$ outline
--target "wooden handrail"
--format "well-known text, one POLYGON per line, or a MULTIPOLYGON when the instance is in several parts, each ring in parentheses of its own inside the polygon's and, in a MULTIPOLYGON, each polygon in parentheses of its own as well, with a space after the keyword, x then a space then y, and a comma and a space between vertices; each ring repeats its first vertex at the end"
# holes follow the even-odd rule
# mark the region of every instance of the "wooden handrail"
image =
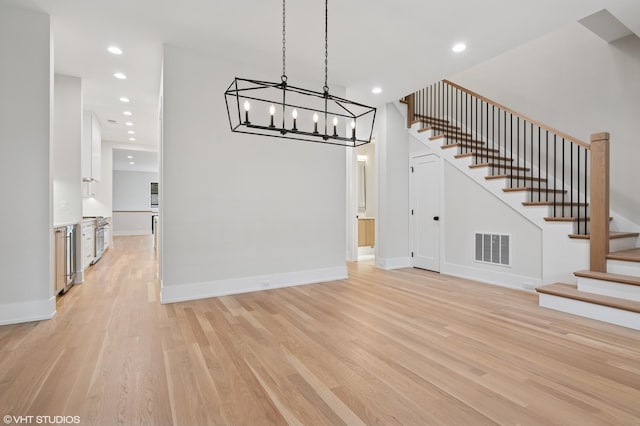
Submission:
POLYGON ((541 128, 549 131, 565 139, 572 143, 579 145, 588 150, 591 150, 591 145, 581 140, 547 125, 537 120, 531 118, 514 110, 503 105, 455 83, 445 79, 443 82, 449 85, 473 96, 496 107, 537 126, 541 128))

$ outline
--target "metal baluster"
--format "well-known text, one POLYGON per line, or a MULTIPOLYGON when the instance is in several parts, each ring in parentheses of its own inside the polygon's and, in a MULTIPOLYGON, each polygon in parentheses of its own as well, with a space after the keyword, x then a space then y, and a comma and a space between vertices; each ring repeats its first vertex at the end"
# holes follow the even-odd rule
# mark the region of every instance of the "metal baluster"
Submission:
MULTIPOLYGON (((565 184, 565 138, 562 138, 562 184, 561 188, 562 192, 562 204, 564 208, 565 201, 565 195, 564 188, 566 187, 565 184)), ((563 207, 562 217, 565 217, 565 212, 563 207)))
POLYGON ((538 200, 541 201, 541 187, 542 183, 541 164, 541 129, 538 125, 538 175, 539 179, 538 184, 538 200))
MULTIPOLYGON (((581 200, 580 191, 580 155, 581 147, 577 147, 577 194, 578 198, 577 203, 577 218, 578 228, 577 233, 579 234, 581 233, 581 229, 580 206, 580 198, 581 200)), ((585 217, 585 232, 587 225, 585 217)), ((571 211, 573 206, 570 207, 571 211)))
POLYGON ((554 204, 554 216, 556 216, 556 207, 557 201, 555 198, 555 192, 557 188, 557 164, 558 160, 557 153, 557 135, 554 134, 554 172, 553 176, 554 182, 554 186, 553 190, 554 196, 553 200, 554 204))
POLYGON ((520 164, 520 117, 517 117, 517 156, 516 154, 517 160, 517 164, 516 168, 518 172, 517 177, 517 186, 520 187, 520 175, 519 177, 520 164))

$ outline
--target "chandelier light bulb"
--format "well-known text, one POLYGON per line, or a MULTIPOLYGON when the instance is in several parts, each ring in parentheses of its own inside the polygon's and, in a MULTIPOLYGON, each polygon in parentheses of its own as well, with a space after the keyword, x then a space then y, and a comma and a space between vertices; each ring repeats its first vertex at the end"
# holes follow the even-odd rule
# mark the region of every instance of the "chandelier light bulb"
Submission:
POLYGON ((246 124, 250 124, 249 117, 250 104, 248 100, 247 99, 244 103, 245 115, 245 122, 246 124))
POLYGON ((318 120, 319 118, 317 113, 314 113, 313 115, 314 129, 313 133, 316 134, 318 134, 318 120))
POLYGON ((298 113, 296 109, 293 109, 292 113, 292 117, 293 119, 297 119, 298 115, 298 113))
POLYGON ((334 127, 338 125, 338 118, 336 117, 333 118, 333 123, 334 127))
POLYGON ((355 141, 356 137, 356 128, 355 130, 356 124, 355 120, 354 118, 351 122, 352 134, 351 136, 353 141, 355 141))
POLYGON ((355 129, 356 125, 356 124, 355 120, 352 120, 351 123, 351 128, 354 129, 355 129))
POLYGON ((276 109, 274 105, 271 105, 269 109, 269 112, 271 116, 274 116, 275 114, 276 109))
POLYGON ((319 118, 319 117, 317 113, 314 113, 313 118, 314 123, 316 123, 317 125, 319 118))

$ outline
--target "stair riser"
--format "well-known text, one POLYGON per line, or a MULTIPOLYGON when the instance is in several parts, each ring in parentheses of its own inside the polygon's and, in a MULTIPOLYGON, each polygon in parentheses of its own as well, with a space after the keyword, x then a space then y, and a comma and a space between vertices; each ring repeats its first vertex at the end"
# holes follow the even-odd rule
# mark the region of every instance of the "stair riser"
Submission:
MULTIPOLYGON (((563 201, 563 194, 561 193, 548 192, 542 191, 538 192, 535 188, 533 191, 527 191, 527 201, 544 201, 557 202, 559 203, 563 201)), ((568 198, 566 194, 564 194, 564 201, 568 201, 568 198)))
POLYGON ((573 233, 576 234, 590 234, 590 221, 586 221, 586 224, 582 218, 579 223, 577 221, 573 223, 573 233))
MULTIPOLYGON (((630 237, 624 238, 614 239, 610 240, 609 249, 609 253, 628 249, 636 247, 636 245, 638 238, 636 237, 630 237)), ((630 262, 624 262, 627 263, 632 263, 630 262)))
MULTIPOLYGON (((481 148, 475 147, 458 147, 456 150, 456 154, 463 154, 472 152, 476 152, 478 153, 491 155, 493 153, 484 150, 480 147, 481 148)), ((495 153, 496 157, 501 155, 499 153, 495 153)))
POLYGON ((580 291, 623 299, 640 302, 640 286, 630 285, 621 283, 602 280, 592 278, 578 277, 577 280, 577 288, 580 291))
POLYGON ((640 277, 640 263, 636 262, 632 262, 617 260, 607 259, 607 272, 616 274, 627 275, 638 277, 640 277))
POLYGON ((637 330, 640 330, 640 314, 633 312, 604 306, 572 299, 546 294, 539 294, 539 306, 567 313, 597 320, 637 330))
POLYGON ((488 162, 503 166, 504 167, 495 167, 494 170, 501 171, 498 173, 505 173, 510 173, 509 165, 511 165, 512 161, 502 160, 497 158, 493 159, 490 154, 481 153, 483 154, 480 156, 474 156, 474 164, 482 163, 486 163, 488 162))
POLYGON ((585 211, 585 207, 583 206, 580 207, 576 206, 563 206, 557 205, 554 212, 554 206, 549 206, 549 217, 578 217, 578 215, 581 217, 590 217, 590 210, 588 205, 586 208, 586 214, 585 211))

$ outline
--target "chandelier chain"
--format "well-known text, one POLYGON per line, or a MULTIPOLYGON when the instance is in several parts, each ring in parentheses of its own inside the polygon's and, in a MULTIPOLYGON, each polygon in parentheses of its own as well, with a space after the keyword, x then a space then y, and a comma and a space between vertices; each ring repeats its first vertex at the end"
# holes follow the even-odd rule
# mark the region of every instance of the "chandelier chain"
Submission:
POLYGON ((286 72, 286 9, 285 4, 286 0, 283 0, 282 3, 282 74, 281 78, 284 83, 287 79, 286 72))
POLYGON ((323 89, 325 93, 329 93, 328 80, 328 0, 325 0, 325 71, 325 78, 324 85, 323 89))

